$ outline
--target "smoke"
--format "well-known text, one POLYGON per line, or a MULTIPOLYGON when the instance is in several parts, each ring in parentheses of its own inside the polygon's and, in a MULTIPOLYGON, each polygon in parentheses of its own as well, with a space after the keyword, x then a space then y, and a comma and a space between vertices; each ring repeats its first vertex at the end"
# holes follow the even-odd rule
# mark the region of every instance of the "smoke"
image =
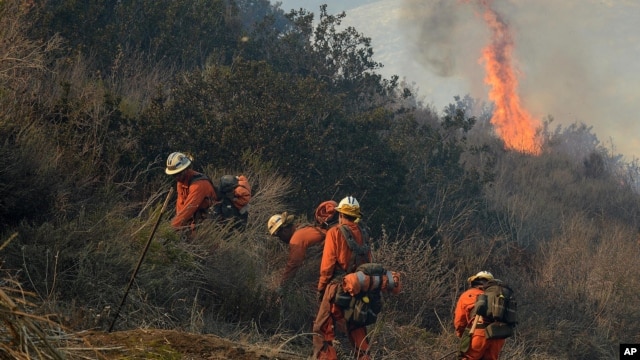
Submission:
POLYGON ((458 26, 458 17, 456 11, 456 4, 451 1, 438 1, 426 12, 424 21, 418 28, 418 38, 420 42, 419 51, 419 58, 427 64, 436 75, 443 77, 448 77, 453 75, 456 67, 455 44, 455 37, 458 26))
POLYGON ((476 65, 483 44, 481 35, 487 36, 486 28, 482 26, 481 20, 473 16, 473 13, 469 7, 461 7, 458 0, 403 0, 403 11, 402 18, 410 21, 401 21, 400 24, 413 44, 416 54, 416 59, 431 72, 440 77, 452 77, 461 75, 468 70, 472 70, 471 64, 476 65))
MULTIPOLYGON (((640 156, 638 141, 630 134, 640 130, 636 117, 640 101, 637 85, 640 81, 640 72, 636 65, 640 52, 640 42, 635 23, 640 16, 640 6, 634 2, 611 0, 607 2, 591 0, 485 0, 499 13, 512 31, 514 39, 514 66, 518 75, 520 96, 524 107, 539 119, 551 115, 558 124, 568 125, 578 121, 593 126, 595 133, 602 142, 612 141, 618 151, 627 155, 640 156)), ((411 43, 414 60, 420 63, 426 71, 440 78, 439 83, 464 79, 467 91, 472 97, 487 101, 489 89, 483 82, 484 69, 479 60, 483 46, 490 42, 489 35, 476 0, 467 1, 451 0, 402 0, 403 21, 398 22, 411 43)))

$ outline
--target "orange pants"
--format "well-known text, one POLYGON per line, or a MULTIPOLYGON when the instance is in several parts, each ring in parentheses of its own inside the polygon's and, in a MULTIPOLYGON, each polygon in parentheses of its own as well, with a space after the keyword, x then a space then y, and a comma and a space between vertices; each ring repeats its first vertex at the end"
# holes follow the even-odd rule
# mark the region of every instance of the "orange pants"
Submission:
POLYGON ((476 329, 471 339, 471 343, 469 348, 462 358, 465 360, 498 360, 501 351, 505 343, 505 339, 486 339, 484 329, 476 329))
POLYGON ((314 323, 313 331, 316 333, 313 338, 313 359, 322 360, 338 360, 336 351, 332 344, 335 339, 335 332, 336 328, 340 331, 347 334, 350 344, 355 350, 355 358, 359 360, 371 360, 368 354, 369 348, 366 326, 355 326, 345 321, 343 310, 333 302, 339 284, 329 284, 327 287, 314 323))

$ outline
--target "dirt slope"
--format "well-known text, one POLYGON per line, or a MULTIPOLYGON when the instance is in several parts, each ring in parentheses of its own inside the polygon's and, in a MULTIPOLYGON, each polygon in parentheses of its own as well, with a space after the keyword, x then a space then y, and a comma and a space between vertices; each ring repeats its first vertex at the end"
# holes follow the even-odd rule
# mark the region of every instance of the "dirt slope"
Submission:
POLYGON ((80 335, 86 346, 92 350, 85 349, 76 351, 79 357, 110 360, 115 359, 169 359, 194 360, 227 359, 252 360, 297 360, 306 359, 306 356, 284 352, 279 352, 275 349, 263 348, 253 345, 235 343, 217 336, 187 333, 170 330, 141 329, 108 333, 95 331, 84 333, 80 335))

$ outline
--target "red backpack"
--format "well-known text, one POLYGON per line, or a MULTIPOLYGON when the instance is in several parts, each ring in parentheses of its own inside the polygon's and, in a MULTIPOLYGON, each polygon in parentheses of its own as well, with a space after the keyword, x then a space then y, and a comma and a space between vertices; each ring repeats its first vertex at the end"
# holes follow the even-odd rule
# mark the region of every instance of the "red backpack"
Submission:
POLYGON ((248 212, 248 206, 252 196, 250 184, 246 176, 242 175, 234 176, 236 175, 225 175, 221 177, 219 187, 215 190, 218 196, 223 202, 228 202, 234 206, 241 214, 248 212))

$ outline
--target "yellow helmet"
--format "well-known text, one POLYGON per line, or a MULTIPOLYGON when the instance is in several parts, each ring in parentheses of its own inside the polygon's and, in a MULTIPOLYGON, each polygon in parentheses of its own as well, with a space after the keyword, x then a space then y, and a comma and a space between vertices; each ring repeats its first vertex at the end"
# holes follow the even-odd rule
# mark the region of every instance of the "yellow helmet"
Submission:
POLYGON ((468 278, 468 283, 470 284, 474 281, 478 279, 494 280, 494 277, 490 272, 486 271, 481 271, 476 274, 468 278))
POLYGON ((271 216, 267 223, 268 231, 272 236, 284 225, 290 224, 294 220, 294 215, 290 215, 286 212, 281 213, 283 214, 278 214, 271 216))
POLYGON ((173 175, 179 173, 187 168, 191 165, 191 159, 186 155, 180 152, 172 152, 167 159, 167 166, 164 172, 169 175, 173 175))
POLYGON ((360 205, 356 198, 352 196, 347 196, 341 200, 338 206, 335 210, 343 214, 359 218, 361 217, 360 205))

